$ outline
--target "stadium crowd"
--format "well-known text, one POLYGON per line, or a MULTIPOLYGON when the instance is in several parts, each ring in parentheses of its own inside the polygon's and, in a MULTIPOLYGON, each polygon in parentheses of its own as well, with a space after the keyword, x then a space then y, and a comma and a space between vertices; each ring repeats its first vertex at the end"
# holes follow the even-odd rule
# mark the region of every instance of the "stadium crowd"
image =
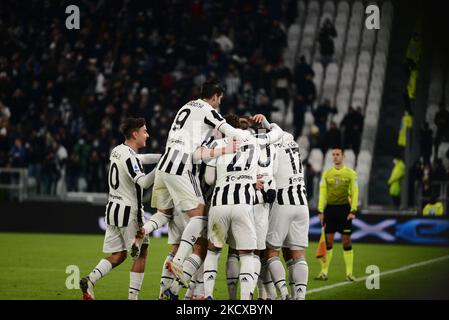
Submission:
MULTIPOLYGON (((202 0, 182 1, 168 0, 152 2, 112 1, 83 2, 81 6, 81 30, 66 30, 65 23, 67 1, 44 5, 36 2, 26 3, 7 0, 3 2, 0 14, 0 36, 3 44, 0 49, 0 167, 28 168, 29 175, 35 178, 38 193, 55 194, 57 181, 63 179, 69 191, 104 192, 107 188, 106 177, 109 151, 120 142, 119 123, 128 116, 146 117, 151 137, 146 152, 162 153, 170 123, 177 110, 190 99, 197 97, 202 83, 209 78, 219 78, 226 87, 226 96, 221 107, 221 113, 263 113, 270 119, 274 100, 282 99, 286 105, 294 108, 294 131, 296 139, 301 135, 306 110, 313 112, 315 125, 309 136, 310 148, 318 147, 324 152, 331 146, 340 143, 358 153, 363 125, 363 116, 360 108, 350 108, 340 127, 330 121, 337 110, 325 96, 318 105, 312 69, 304 58, 299 59, 293 71, 286 67, 281 58, 286 44, 286 30, 297 17, 296 1, 289 0, 281 1, 222 1, 202 0)), ((321 36, 319 42, 333 36, 331 31, 329 36, 321 36)), ((331 49, 326 62, 333 57, 331 49)))

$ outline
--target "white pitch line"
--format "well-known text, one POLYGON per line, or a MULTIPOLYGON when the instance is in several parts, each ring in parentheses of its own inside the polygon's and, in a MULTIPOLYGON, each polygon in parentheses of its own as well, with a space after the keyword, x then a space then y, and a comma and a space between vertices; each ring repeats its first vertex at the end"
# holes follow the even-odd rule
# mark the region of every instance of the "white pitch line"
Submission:
MULTIPOLYGON (((449 259, 449 255, 446 255, 441 257, 421 262, 403 266, 399 268, 386 271, 379 274, 379 277, 382 276, 399 272, 429 264, 437 262, 444 260, 449 259)), ((319 292, 354 283, 359 282, 365 281, 370 275, 361 278, 357 278, 354 282, 347 282, 347 281, 334 284, 317 288, 307 291, 307 295, 313 293, 319 292)))

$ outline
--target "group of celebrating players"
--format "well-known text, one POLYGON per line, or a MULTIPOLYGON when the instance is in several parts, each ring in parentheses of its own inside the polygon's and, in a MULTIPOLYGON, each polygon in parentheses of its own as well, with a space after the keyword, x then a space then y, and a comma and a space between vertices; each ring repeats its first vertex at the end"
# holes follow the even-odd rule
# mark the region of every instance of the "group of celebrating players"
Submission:
POLYGON ((183 299, 213 299, 219 257, 223 247, 229 245, 226 269, 229 299, 237 299, 237 285, 240 281, 240 300, 252 300, 257 287, 259 299, 276 299, 278 290, 281 299, 305 299, 308 277, 308 267, 305 257, 305 249, 308 245, 309 216, 303 170, 299 149, 292 135, 282 130, 277 124, 269 123, 263 115, 239 117, 232 114, 222 117, 217 111, 225 89, 216 82, 211 81, 203 83, 200 99, 189 102, 179 110, 171 127, 164 155, 138 154, 138 149, 145 146, 148 135, 144 118, 127 118, 120 127, 126 141, 113 149, 110 156, 109 183, 109 200, 106 206, 105 219, 107 223, 103 251, 112 254, 101 260, 91 273, 79 282, 85 300, 94 300, 94 287, 96 282, 125 260, 129 252, 133 260, 130 274, 129 299, 137 299, 143 280, 150 233, 168 223, 169 231, 168 242, 173 247, 162 266, 159 299, 176 300, 182 287, 188 288, 183 299), (144 221, 142 200, 143 190, 152 188, 151 206, 158 210, 148 221, 144 221), (284 267, 279 258, 281 249, 288 268, 289 291, 284 267), (143 164, 157 164, 149 174, 144 173, 143 164))

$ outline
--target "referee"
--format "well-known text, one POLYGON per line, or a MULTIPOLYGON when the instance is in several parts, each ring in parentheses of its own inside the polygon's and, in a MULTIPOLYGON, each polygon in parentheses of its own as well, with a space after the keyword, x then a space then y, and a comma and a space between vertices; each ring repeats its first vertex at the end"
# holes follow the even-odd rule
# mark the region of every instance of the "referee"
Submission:
POLYGON ((327 280, 329 267, 333 254, 334 233, 339 231, 342 235, 343 253, 346 270, 346 281, 354 281, 353 270, 353 253, 351 241, 352 225, 352 221, 355 217, 358 201, 358 194, 357 175, 355 171, 343 165, 344 157, 344 151, 339 146, 332 149, 332 154, 334 166, 328 169, 323 172, 320 184, 318 211, 321 225, 324 226, 327 252, 325 259, 320 260, 321 264, 321 270, 315 280, 327 280))

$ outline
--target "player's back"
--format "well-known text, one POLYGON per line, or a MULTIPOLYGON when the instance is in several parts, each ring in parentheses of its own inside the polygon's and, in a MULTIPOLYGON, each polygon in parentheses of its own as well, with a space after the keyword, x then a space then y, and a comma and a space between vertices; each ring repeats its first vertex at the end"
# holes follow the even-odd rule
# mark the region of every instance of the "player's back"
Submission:
POLYGON ((290 134, 286 133, 282 141, 278 146, 276 172, 275 170, 274 178, 276 182, 277 190, 277 202, 280 204, 307 205, 303 167, 299 151, 299 146, 293 139, 290 134))
POLYGON ((111 151, 110 158, 110 166, 108 175, 109 195, 108 203, 106 207, 106 222, 111 225, 126 226, 130 217, 134 217, 137 215, 138 220, 142 220, 142 190, 136 182, 141 176, 144 176, 142 165, 134 150, 124 144, 120 144, 111 151))
POLYGON ((185 170, 191 170, 193 165, 192 154, 203 142, 210 133, 211 130, 218 127, 225 122, 219 113, 203 100, 199 99, 189 102, 180 109, 175 117, 169 133, 165 152, 160 161, 158 169, 167 173, 179 175, 183 174, 185 170))
MULTIPOLYGON (((253 204, 254 200, 254 186, 256 182, 258 170, 258 162, 260 150, 257 140, 248 133, 248 137, 240 146, 240 150, 234 154, 226 154, 219 157, 215 160, 216 174, 216 182, 213 196, 212 197, 212 206, 232 204, 253 204)), ((215 141, 217 147, 222 147, 233 141, 228 138, 215 141)))

